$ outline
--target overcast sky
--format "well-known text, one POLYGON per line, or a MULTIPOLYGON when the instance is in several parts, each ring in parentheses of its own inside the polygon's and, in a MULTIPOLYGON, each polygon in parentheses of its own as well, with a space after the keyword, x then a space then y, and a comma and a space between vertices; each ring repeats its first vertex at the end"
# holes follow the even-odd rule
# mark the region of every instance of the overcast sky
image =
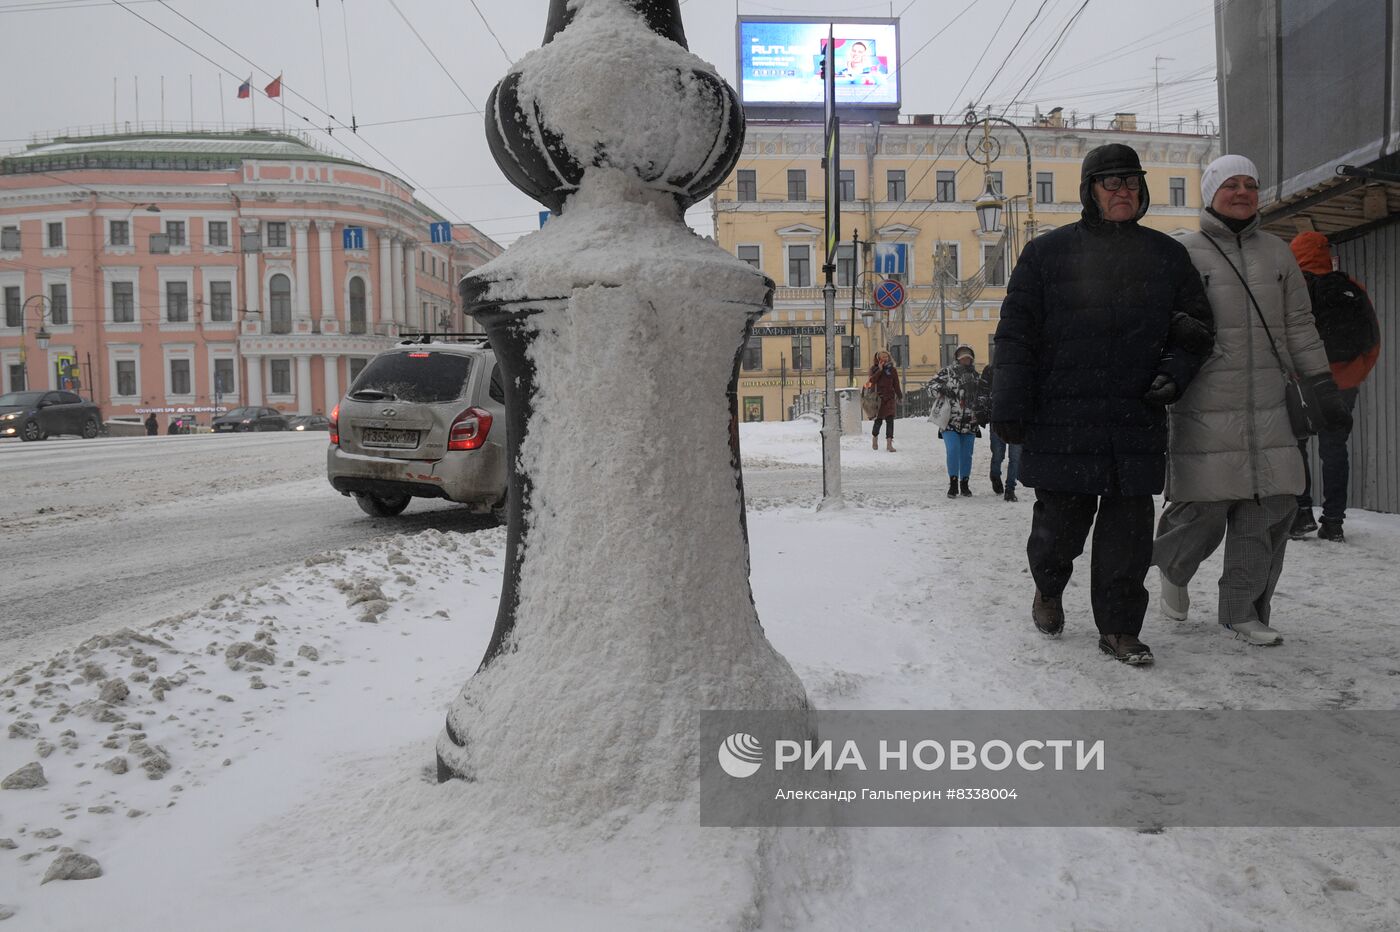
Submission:
MULTIPOLYGON (((0 108, 0 152, 20 151, 33 136, 81 128, 106 129, 138 119, 153 128, 164 112, 165 123, 247 126, 254 108, 234 95, 250 71, 259 90, 280 72, 284 74, 287 127, 309 130, 321 147, 395 173, 417 187, 420 199, 452 219, 469 222, 504 244, 537 227, 537 205, 507 184, 489 156, 479 110, 510 62, 540 44, 549 0, 319 0, 154 0, 0 0, 0 53, 9 83, 0 108), (361 131, 325 133, 330 115, 348 126, 353 113, 361 131)), ((956 113, 969 101, 1047 111, 1056 104, 1083 114, 1135 111, 1143 121, 1155 121, 1159 102, 1164 123, 1200 111, 1208 121, 1218 121, 1212 0, 897 0, 893 3, 834 3, 827 0, 748 2, 681 0, 690 48, 735 83, 735 15, 900 16, 904 113, 956 113), (1162 83, 1154 88, 1154 62, 1162 83)), ((255 105, 258 125, 281 126, 282 109, 259 93, 255 105)), ((700 232, 710 232, 708 207, 693 207, 689 220, 700 232)))

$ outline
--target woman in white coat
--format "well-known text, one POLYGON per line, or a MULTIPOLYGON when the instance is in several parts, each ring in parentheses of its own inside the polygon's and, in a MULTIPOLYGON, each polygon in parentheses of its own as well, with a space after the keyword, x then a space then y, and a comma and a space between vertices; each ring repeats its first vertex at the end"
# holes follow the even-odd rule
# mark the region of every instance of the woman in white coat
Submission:
POLYGON ((1225 155, 1210 163, 1202 177, 1201 230, 1181 237, 1205 285, 1215 318, 1216 340, 1212 354, 1172 410, 1165 495, 1169 503, 1160 520, 1152 558, 1161 573, 1161 607, 1167 617, 1185 619, 1189 610, 1188 585, 1202 562, 1225 540, 1224 572, 1220 580, 1218 620, 1227 632, 1255 646, 1281 643, 1283 637, 1269 625, 1271 602, 1305 474, 1285 402, 1285 366, 1315 389, 1324 418, 1338 426, 1351 419, 1330 375, 1328 360, 1314 324, 1305 280, 1286 242, 1259 229, 1257 168, 1245 156, 1225 155))

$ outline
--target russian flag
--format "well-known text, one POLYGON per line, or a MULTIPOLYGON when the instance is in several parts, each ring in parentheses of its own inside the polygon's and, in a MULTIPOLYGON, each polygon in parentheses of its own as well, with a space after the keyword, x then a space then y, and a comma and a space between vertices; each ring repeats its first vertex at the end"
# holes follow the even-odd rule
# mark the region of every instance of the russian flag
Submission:
POLYGON ((237 92, 237 99, 243 99, 251 97, 251 85, 252 75, 250 74, 249 78, 242 83, 240 85, 237 92))

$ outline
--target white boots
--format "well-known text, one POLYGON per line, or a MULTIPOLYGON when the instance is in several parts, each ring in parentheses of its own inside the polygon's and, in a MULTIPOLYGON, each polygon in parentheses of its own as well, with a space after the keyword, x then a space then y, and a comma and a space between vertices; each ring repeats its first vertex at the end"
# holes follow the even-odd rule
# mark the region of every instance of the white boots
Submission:
MULTIPOLYGON (((1160 591, 1159 604, 1161 612, 1166 618, 1178 621, 1185 621, 1189 615, 1190 603, 1188 587, 1175 585, 1162 574, 1159 568, 1160 591)), ((1260 621, 1251 620, 1232 625, 1228 624, 1222 625, 1226 632, 1248 644, 1259 646, 1273 646, 1281 643, 1283 639, 1279 633, 1260 621)))
POLYGON ((1232 625, 1227 624, 1223 626, 1226 631, 1234 635, 1236 639, 1244 641, 1249 644, 1259 646, 1270 646, 1280 644, 1283 639, 1279 633, 1256 619, 1232 625))
POLYGON ((1190 600, 1187 586, 1178 586, 1168 580, 1159 568, 1160 590, 1159 604, 1163 615, 1171 620, 1182 621, 1187 620, 1190 604, 1190 600))

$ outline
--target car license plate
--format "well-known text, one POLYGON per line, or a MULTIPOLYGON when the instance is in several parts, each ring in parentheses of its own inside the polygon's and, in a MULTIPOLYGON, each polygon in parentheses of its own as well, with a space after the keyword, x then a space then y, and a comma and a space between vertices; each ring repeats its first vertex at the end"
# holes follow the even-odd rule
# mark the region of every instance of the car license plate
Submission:
POLYGON ((417 446, 418 436, 418 431, 387 429, 365 428, 362 435, 363 443, 368 446, 374 446, 404 448, 411 448, 417 446))

